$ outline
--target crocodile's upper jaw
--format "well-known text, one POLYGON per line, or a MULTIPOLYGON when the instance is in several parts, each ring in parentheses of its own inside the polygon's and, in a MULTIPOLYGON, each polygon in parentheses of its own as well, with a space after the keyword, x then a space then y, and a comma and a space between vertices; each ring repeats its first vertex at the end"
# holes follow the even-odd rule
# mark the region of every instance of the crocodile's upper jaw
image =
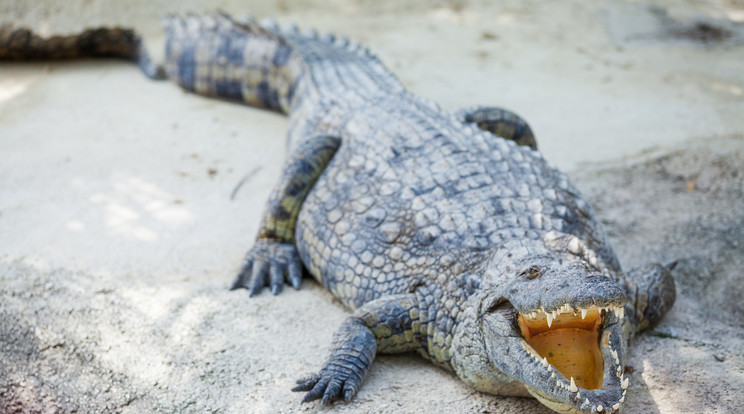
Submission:
POLYGON ((592 305, 582 308, 565 304, 558 309, 548 312, 541 310, 517 313, 517 321, 522 337, 518 340, 534 364, 530 368, 538 371, 538 381, 526 381, 525 385, 528 391, 545 405, 559 412, 619 412, 624 402, 629 381, 624 376, 624 346, 622 342, 622 322, 625 310, 621 305, 602 308, 592 305))

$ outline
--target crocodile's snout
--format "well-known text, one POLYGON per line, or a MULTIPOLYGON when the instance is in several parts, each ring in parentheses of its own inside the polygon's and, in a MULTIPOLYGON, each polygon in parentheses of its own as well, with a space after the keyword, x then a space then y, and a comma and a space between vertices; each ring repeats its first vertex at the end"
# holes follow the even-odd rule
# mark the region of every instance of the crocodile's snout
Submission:
POLYGON ((579 310, 593 307, 602 308, 612 308, 623 307, 628 299, 625 289, 616 281, 581 262, 575 261, 566 263, 559 261, 555 263, 531 265, 527 269, 537 269, 538 276, 527 275, 523 270, 513 279, 505 293, 506 298, 521 314, 529 314, 539 312, 547 314, 546 319, 549 320, 571 309, 579 310))

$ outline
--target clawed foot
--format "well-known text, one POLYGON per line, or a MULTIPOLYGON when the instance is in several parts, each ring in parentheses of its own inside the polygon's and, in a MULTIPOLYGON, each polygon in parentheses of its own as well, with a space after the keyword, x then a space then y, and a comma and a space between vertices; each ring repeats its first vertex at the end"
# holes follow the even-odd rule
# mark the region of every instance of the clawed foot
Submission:
POLYGON ((302 379, 297 381, 297 385, 291 390, 296 392, 309 391, 304 397, 302 403, 313 401, 322 398, 322 404, 326 405, 336 400, 343 398, 346 402, 350 401, 359 389, 364 373, 339 365, 330 362, 319 374, 311 377, 302 379))
POLYGON ((251 250, 247 253, 243 267, 233 283, 231 289, 246 288, 250 290, 250 297, 259 293, 264 286, 270 286, 271 292, 275 295, 280 292, 285 281, 296 289, 299 289, 302 275, 302 266, 295 245, 291 243, 285 243, 263 240, 258 240, 251 250))

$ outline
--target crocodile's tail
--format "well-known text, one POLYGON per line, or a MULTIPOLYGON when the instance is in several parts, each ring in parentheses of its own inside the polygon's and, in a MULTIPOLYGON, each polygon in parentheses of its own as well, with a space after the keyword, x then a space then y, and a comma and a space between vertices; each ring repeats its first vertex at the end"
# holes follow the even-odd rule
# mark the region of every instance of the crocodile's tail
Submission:
POLYGON ((199 94, 240 101, 253 106, 272 109, 288 113, 300 78, 304 70, 304 64, 301 57, 284 37, 250 19, 238 22, 222 12, 214 15, 169 16, 163 19, 167 37, 166 46, 166 70, 169 76, 175 79, 181 87, 199 94))
POLYGON ((126 59, 136 62, 147 76, 154 79, 164 79, 164 71, 152 62, 140 37, 132 29, 114 28, 105 28, 89 29, 78 34, 63 36, 42 37, 25 28, 13 29, 9 27, 2 27, 0 31, 0 60, 30 61, 41 60, 72 59, 90 57, 113 57, 126 59))

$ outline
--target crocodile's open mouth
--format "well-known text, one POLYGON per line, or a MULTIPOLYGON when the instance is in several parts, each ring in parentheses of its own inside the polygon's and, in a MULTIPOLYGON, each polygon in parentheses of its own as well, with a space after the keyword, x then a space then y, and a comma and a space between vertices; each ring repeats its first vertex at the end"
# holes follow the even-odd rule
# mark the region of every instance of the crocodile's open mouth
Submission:
POLYGON ((577 386, 586 389, 597 389, 603 387, 604 365, 600 344, 603 330, 611 311, 615 313, 619 318, 623 318, 623 306, 603 308, 592 305, 586 308, 573 308, 567 304, 556 310, 547 312, 542 309, 526 313, 519 313, 517 320, 523 338, 543 359, 545 365, 550 364, 568 379, 570 378, 572 389, 577 386))

